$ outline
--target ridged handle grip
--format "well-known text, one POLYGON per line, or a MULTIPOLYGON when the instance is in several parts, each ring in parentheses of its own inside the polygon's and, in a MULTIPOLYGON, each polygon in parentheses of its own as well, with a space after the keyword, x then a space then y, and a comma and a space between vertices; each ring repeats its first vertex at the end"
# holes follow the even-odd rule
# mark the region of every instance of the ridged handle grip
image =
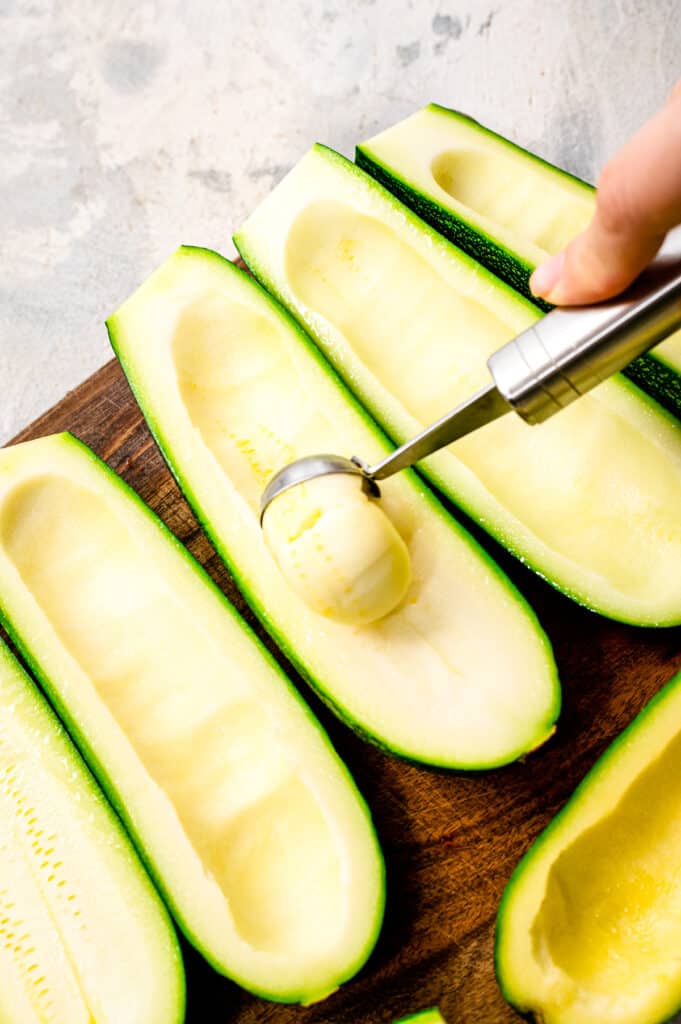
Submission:
POLYGON ((614 299, 595 306, 556 309, 492 355, 487 363, 498 391, 528 423, 540 423, 618 371, 681 327, 681 228, 676 228, 668 236, 659 254, 649 267, 626 292, 614 299))

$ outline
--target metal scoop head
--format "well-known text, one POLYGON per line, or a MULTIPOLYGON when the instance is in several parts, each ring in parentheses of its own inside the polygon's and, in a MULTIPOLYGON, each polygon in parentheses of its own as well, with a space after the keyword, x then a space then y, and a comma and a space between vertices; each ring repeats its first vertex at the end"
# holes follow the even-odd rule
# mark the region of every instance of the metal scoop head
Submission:
POLYGON ((293 487, 317 477, 340 473, 361 476, 364 489, 373 497, 380 497, 380 491, 364 463, 357 457, 350 458, 329 454, 318 454, 303 457, 286 465, 271 478, 266 487, 261 498, 260 509, 260 521, 261 525, 266 511, 274 498, 293 487))

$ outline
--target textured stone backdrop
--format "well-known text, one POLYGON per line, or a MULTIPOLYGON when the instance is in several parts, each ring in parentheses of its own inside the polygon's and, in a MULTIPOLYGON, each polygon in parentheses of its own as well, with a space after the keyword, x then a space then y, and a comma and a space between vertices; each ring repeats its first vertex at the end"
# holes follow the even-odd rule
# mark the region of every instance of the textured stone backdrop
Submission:
POLYGON ((249 3, 187 0, 0 0, 0 443, 110 357, 102 321, 150 271, 181 242, 203 244, 231 254, 230 233, 315 139, 351 155, 355 143, 433 99, 461 109, 580 175, 593 178, 606 158, 663 100, 681 69, 681 22, 677 0, 491 0, 453 4, 442 0, 255 0, 249 3))

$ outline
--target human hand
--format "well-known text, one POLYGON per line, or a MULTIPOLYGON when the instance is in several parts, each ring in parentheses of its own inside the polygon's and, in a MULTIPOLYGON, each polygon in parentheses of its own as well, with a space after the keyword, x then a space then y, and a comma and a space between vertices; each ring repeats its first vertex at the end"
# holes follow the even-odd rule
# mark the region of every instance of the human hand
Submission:
POLYGON ((530 278, 530 288, 534 294, 555 305, 589 304, 616 295, 631 283, 652 259, 660 247, 668 230, 681 222, 681 79, 675 87, 665 107, 649 120, 605 166, 598 180, 595 213, 588 227, 569 244, 566 249, 539 266, 530 278))

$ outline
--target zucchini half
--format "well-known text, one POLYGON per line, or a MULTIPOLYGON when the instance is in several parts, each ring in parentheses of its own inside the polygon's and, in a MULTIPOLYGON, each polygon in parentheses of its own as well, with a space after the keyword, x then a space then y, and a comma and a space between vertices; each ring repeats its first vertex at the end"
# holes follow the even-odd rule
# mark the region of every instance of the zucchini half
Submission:
MULTIPOLYGON (((552 308, 529 291, 529 277, 538 264, 562 249, 589 223, 595 206, 593 187, 513 143, 465 115, 433 103, 357 147, 356 162, 435 228, 543 309, 552 308)), ((649 353, 633 362, 625 372, 629 377, 674 412, 681 414, 681 331, 677 332, 649 353)))
POLYGON ((109 795, 186 936, 217 970, 268 999, 308 1002, 323 998, 360 968, 373 946, 382 919, 384 888, 382 861, 368 811, 323 732, 276 664, 192 557, 122 481, 71 435, 57 435, 0 450, 0 602, 2 619, 109 795))
POLYGON ((290 659, 327 702, 355 729, 389 750, 419 762, 474 770, 504 764, 541 743, 553 730, 560 698, 551 649, 531 610, 503 574, 412 474, 402 474, 383 483, 381 502, 409 549, 413 578, 401 606, 377 622, 363 626, 343 624, 312 611, 285 581, 264 541, 259 522, 259 499, 271 475, 294 458, 317 452, 359 453, 371 461, 390 450, 382 435, 354 401, 305 334, 250 277, 214 252, 183 247, 160 267, 108 321, 111 341, 149 425, 184 493, 257 614, 290 659))
POLYGON ((184 974, 178 944, 167 915, 125 833, 47 703, 0 640, 0 1021, 7 1024, 179 1024, 184 1018, 184 974))
MULTIPOLYGON (((486 357, 540 317, 536 307, 444 239, 360 169, 333 151, 316 145, 251 216, 235 237, 236 244, 254 274, 304 323, 330 361, 396 442, 408 439, 489 382, 486 357)), ((602 614, 636 624, 669 625, 681 622, 681 429, 677 421, 621 377, 611 379, 539 427, 531 427, 510 413, 420 464, 432 481, 509 549, 566 594, 602 614)))
POLYGON ((533 845, 513 873, 499 908, 496 941, 496 970, 503 994, 516 1008, 544 1024, 659 1024, 681 1007, 681 874, 679 870, 681 843, 681 673, 674 677, 614 742, 587 775, 565 807, 533 845))

